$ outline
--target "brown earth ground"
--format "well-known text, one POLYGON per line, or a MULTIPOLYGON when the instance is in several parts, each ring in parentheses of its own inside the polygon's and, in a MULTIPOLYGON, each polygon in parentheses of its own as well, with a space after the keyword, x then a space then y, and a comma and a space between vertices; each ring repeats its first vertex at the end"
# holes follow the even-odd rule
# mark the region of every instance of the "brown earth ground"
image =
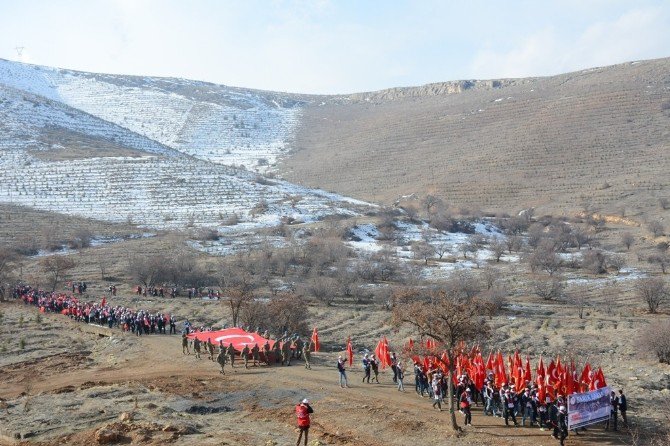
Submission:
MULTIPOLYGON (((380 314, 359 315, 339 309, 337 318, 328 318, 321 332, 326 352, 314 354, 312 371, 295 362, 291 367, 227 368, 225 376, 219 374, 217 365, 206 358, 182 355, 179 336, 135 336, 114 330, 74 322, 61 315, 44 315, 42 321, 36 320, 37 310, 20 304, 3 303, 0 368, 3 379, 0 385, 0 444, 100 444, 104 443, 133 444, 292 445, 296 437, 293 408, 297 400, 308 397, 315 408, 310 444, 333 445, 402 445, 412 443, 472 445, 550 445, 556 443, 547 432, 526 428, 506 428, 501 419, 483 416, 479 407, 474 410, 473 425, 456 438, 447 427, 448 413, 432 410, 429 401, 414 394, 410 375, 405 394, 396 392, 388 372, 381 373, 381 384, 361 385, 358 367, 349 372, 351 389, 339 389, 334 361, 340 346, 333 342, 340 332, 355 332, 354 341, 358 345, 366 326, 379 327, 380 314), (25 344, 21 350, 20 338, 25 344)), ((596 426, 582 436, 569 438, 568 445, 610 445, 631 444, 629 434, 607 432, 596 426)), ((634 410, 630 413, 634 427, 643 424, 653 428, 654 421, 647 418, 649 410, 634 410)), ((639 406, 630 393, 633 409, 639 406)))

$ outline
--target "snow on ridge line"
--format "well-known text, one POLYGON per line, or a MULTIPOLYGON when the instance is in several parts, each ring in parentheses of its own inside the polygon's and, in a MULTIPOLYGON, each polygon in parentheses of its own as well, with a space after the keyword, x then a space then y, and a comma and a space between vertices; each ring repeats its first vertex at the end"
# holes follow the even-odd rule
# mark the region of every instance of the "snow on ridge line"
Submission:
POLYGON ((238 165, 260 172, 267 172, 288 150, 288 142, 294 133, 301 116, 300 108, 304 103, 287 95, 226 87, 203 82, 175 79, 95 74, 16 63, 0 60, 0 83, 57 101, 86 112, 192 156, 221 164, 238 165))

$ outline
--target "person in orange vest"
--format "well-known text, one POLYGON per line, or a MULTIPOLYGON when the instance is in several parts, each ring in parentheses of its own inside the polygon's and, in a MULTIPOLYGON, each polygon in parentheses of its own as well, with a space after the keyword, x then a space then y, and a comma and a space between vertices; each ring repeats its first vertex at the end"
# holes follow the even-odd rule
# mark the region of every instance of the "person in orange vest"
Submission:
POLYGON ((297 403, 295 410, 297 418, 297 424, 300 432, 297 441, 296 446, 300 446, 300 441, 304 434, 304 446, 307 446, 308 438, 308 433, 310 425, 310 414, 314 412, 307 399, 303 399, 298 405, 297 403))

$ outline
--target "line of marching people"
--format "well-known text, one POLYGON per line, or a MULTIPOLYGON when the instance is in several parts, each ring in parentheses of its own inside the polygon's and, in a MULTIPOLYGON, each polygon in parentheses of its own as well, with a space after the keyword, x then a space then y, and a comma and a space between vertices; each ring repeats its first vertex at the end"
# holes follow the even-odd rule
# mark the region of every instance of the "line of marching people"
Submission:
MULTIPOLYGON (((41 312, 58 313, 65 315, 78 322, 106 326, 111 329, 116 328, 133 333, 139 336, 149 334, 177 334, 177 322, 173 315, 159 312, 151 312, 147 310, 135 310, 122 306, 114 306, 109 304, 104 296, 100 302, 86 302, 74 295, 39 290, 25 285, 14 287, 13 298, 22 300, 26 304, 36 306, 41 312)), ((185 321, 184 326, 188 327, 189 322, 185 321)))

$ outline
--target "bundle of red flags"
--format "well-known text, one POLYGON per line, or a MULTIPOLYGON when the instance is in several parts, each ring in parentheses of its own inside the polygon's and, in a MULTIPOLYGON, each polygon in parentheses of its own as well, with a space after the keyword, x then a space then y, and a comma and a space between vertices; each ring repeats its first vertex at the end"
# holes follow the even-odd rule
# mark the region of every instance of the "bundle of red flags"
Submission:
MULTIPOLYGON (((537 383, 539 396, 542 401, 548 396, 554 398, 559 395, 567 395, 575 393, 581 393, 601 388, 607 385, 602 369, 593 370, 587 361, 580 371, 573 361, 569 363, 562 363, 560 357, 551 360, 545 368, 544 358, 540 357, 536 367, 533 371, 530 358, 526 356, 524 361, 518 351, 505 359, 500 351, 490 352, 485 362, 479 348, 475 346, 468 352, 462 344, 452 356, 455 372, 453 376, 454 383, 458 383, 458 377, 466 373, 474 383, 476 388, 481 390, 488 375, 492 375, 495 385, 499 387, 505 384, 513 385, 517 392, 522 392, 528 383, 537 383)), ((405 350, 412 358, 414 362, 418 364, 426 371, 440 367, 447 374, 449 367, 449 356, 446 350, 439 352, 440 347, 431 340, 419 345, 427 354, 423 357, 414 353, 415 342, 411 340, 405 346, 405 350)))

